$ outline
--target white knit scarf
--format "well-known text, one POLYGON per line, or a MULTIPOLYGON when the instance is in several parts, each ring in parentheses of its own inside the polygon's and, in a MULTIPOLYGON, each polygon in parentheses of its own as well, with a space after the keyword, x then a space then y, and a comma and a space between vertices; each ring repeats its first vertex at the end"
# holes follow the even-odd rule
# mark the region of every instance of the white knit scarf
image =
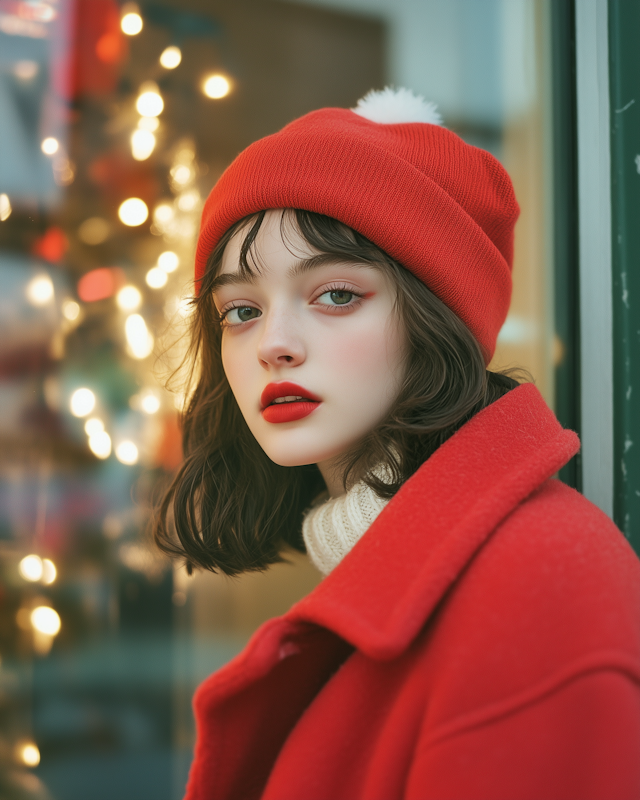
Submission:
POLYGON ((313 506, 304 514, 302 531, 308 554, 314 565, 325 575, 329 574, 352 548, 368 529, 389 501, 378 497, 376 493, 364 483, 358 482, 344 495, 329 499, 313 506))

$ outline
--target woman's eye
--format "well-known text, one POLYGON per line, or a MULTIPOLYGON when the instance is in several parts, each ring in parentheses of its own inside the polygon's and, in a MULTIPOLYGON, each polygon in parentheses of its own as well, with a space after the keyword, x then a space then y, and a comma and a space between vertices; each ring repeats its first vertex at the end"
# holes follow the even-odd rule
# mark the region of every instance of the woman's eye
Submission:
POLYGON ((257 308, 246 306, 239 306, 231 309, 223 313, 222 318, 224 324, 231 325, 235 325, 252 320, 260 316, 261 312, 257 308))
POLYGON ((326 305, 346 305, 355 297, 354 293, 346 290, 330 290, 319 296, 317 301, 326 305), (328 300, 324 300, 321 298, 328 298, 328 300))

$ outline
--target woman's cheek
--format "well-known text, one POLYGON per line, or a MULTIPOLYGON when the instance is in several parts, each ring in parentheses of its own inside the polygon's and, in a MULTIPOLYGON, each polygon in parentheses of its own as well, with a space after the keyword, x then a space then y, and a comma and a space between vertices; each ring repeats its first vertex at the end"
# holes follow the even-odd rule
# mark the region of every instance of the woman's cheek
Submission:
POLYGON ((243 350, 241 343, 237 341, 237 337, 230 336, 225 333, 222 340, 221 357, 223 368, 228 381, 234 395, 240 405, 243 399, 243 383, 247 383, 247 355, 243 350))
POLYGON ((371 376, 386 371, 386 360, 385 356, 386 346, 384 339, 380 338, 377 331, 368 330, 357 332, 349 337, 340 339, 336 346, 344 364, 349 366, 349 370, 363 376, 371 376))

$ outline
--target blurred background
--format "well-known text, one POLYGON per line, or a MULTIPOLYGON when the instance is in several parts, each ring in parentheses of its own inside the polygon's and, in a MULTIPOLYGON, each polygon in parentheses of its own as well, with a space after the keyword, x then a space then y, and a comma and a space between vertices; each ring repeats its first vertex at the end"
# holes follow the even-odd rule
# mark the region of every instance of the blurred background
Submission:
POLYGON ((237 653, 262 620, 282 612, 316 585, 319 576, 300 555, 268 572, 232 580, 209 574, 188 575, 155 552, 146 533, 153 495, 182 458, 178 415, 183 402, 179 384, 167 391, 165 381, 185 346, 180 336, 188 319, 194 247, 203 200, 227 164, 248 144, 318 106, 351 107, 371 88, 406 86, 437 103, 447 126, 469 141, 491 151, 511 173, 523 212, 517 228, 513 308, 500 336, 494 366, 522 365, 531 371, 548 402, 561 411, 571 385, 572 319, 557 313, 558 276, 554 205, 562 153, 554 132, 554 26, 550 0, 175 0, 118 4, 115 0, 0 0, 0 797, 66 800, 175 800, 182 797, 194 739, 190 700, 197 683, 237 653))

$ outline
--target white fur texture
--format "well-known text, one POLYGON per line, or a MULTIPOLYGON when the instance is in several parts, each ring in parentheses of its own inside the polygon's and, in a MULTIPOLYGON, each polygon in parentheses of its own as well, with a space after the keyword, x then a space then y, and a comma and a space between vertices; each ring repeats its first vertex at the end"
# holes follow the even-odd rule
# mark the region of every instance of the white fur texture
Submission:
POLYGON ((435 125, 442 125, 442 119, 435 104, 427 101, 421 95, 415 95, 410 89, 387 87, 380 91, 372 90, 359 100, 356 107, 351 110, 355 113, 373 122, 385 124, 393 124, 415 122, 429 123, 435 125))

